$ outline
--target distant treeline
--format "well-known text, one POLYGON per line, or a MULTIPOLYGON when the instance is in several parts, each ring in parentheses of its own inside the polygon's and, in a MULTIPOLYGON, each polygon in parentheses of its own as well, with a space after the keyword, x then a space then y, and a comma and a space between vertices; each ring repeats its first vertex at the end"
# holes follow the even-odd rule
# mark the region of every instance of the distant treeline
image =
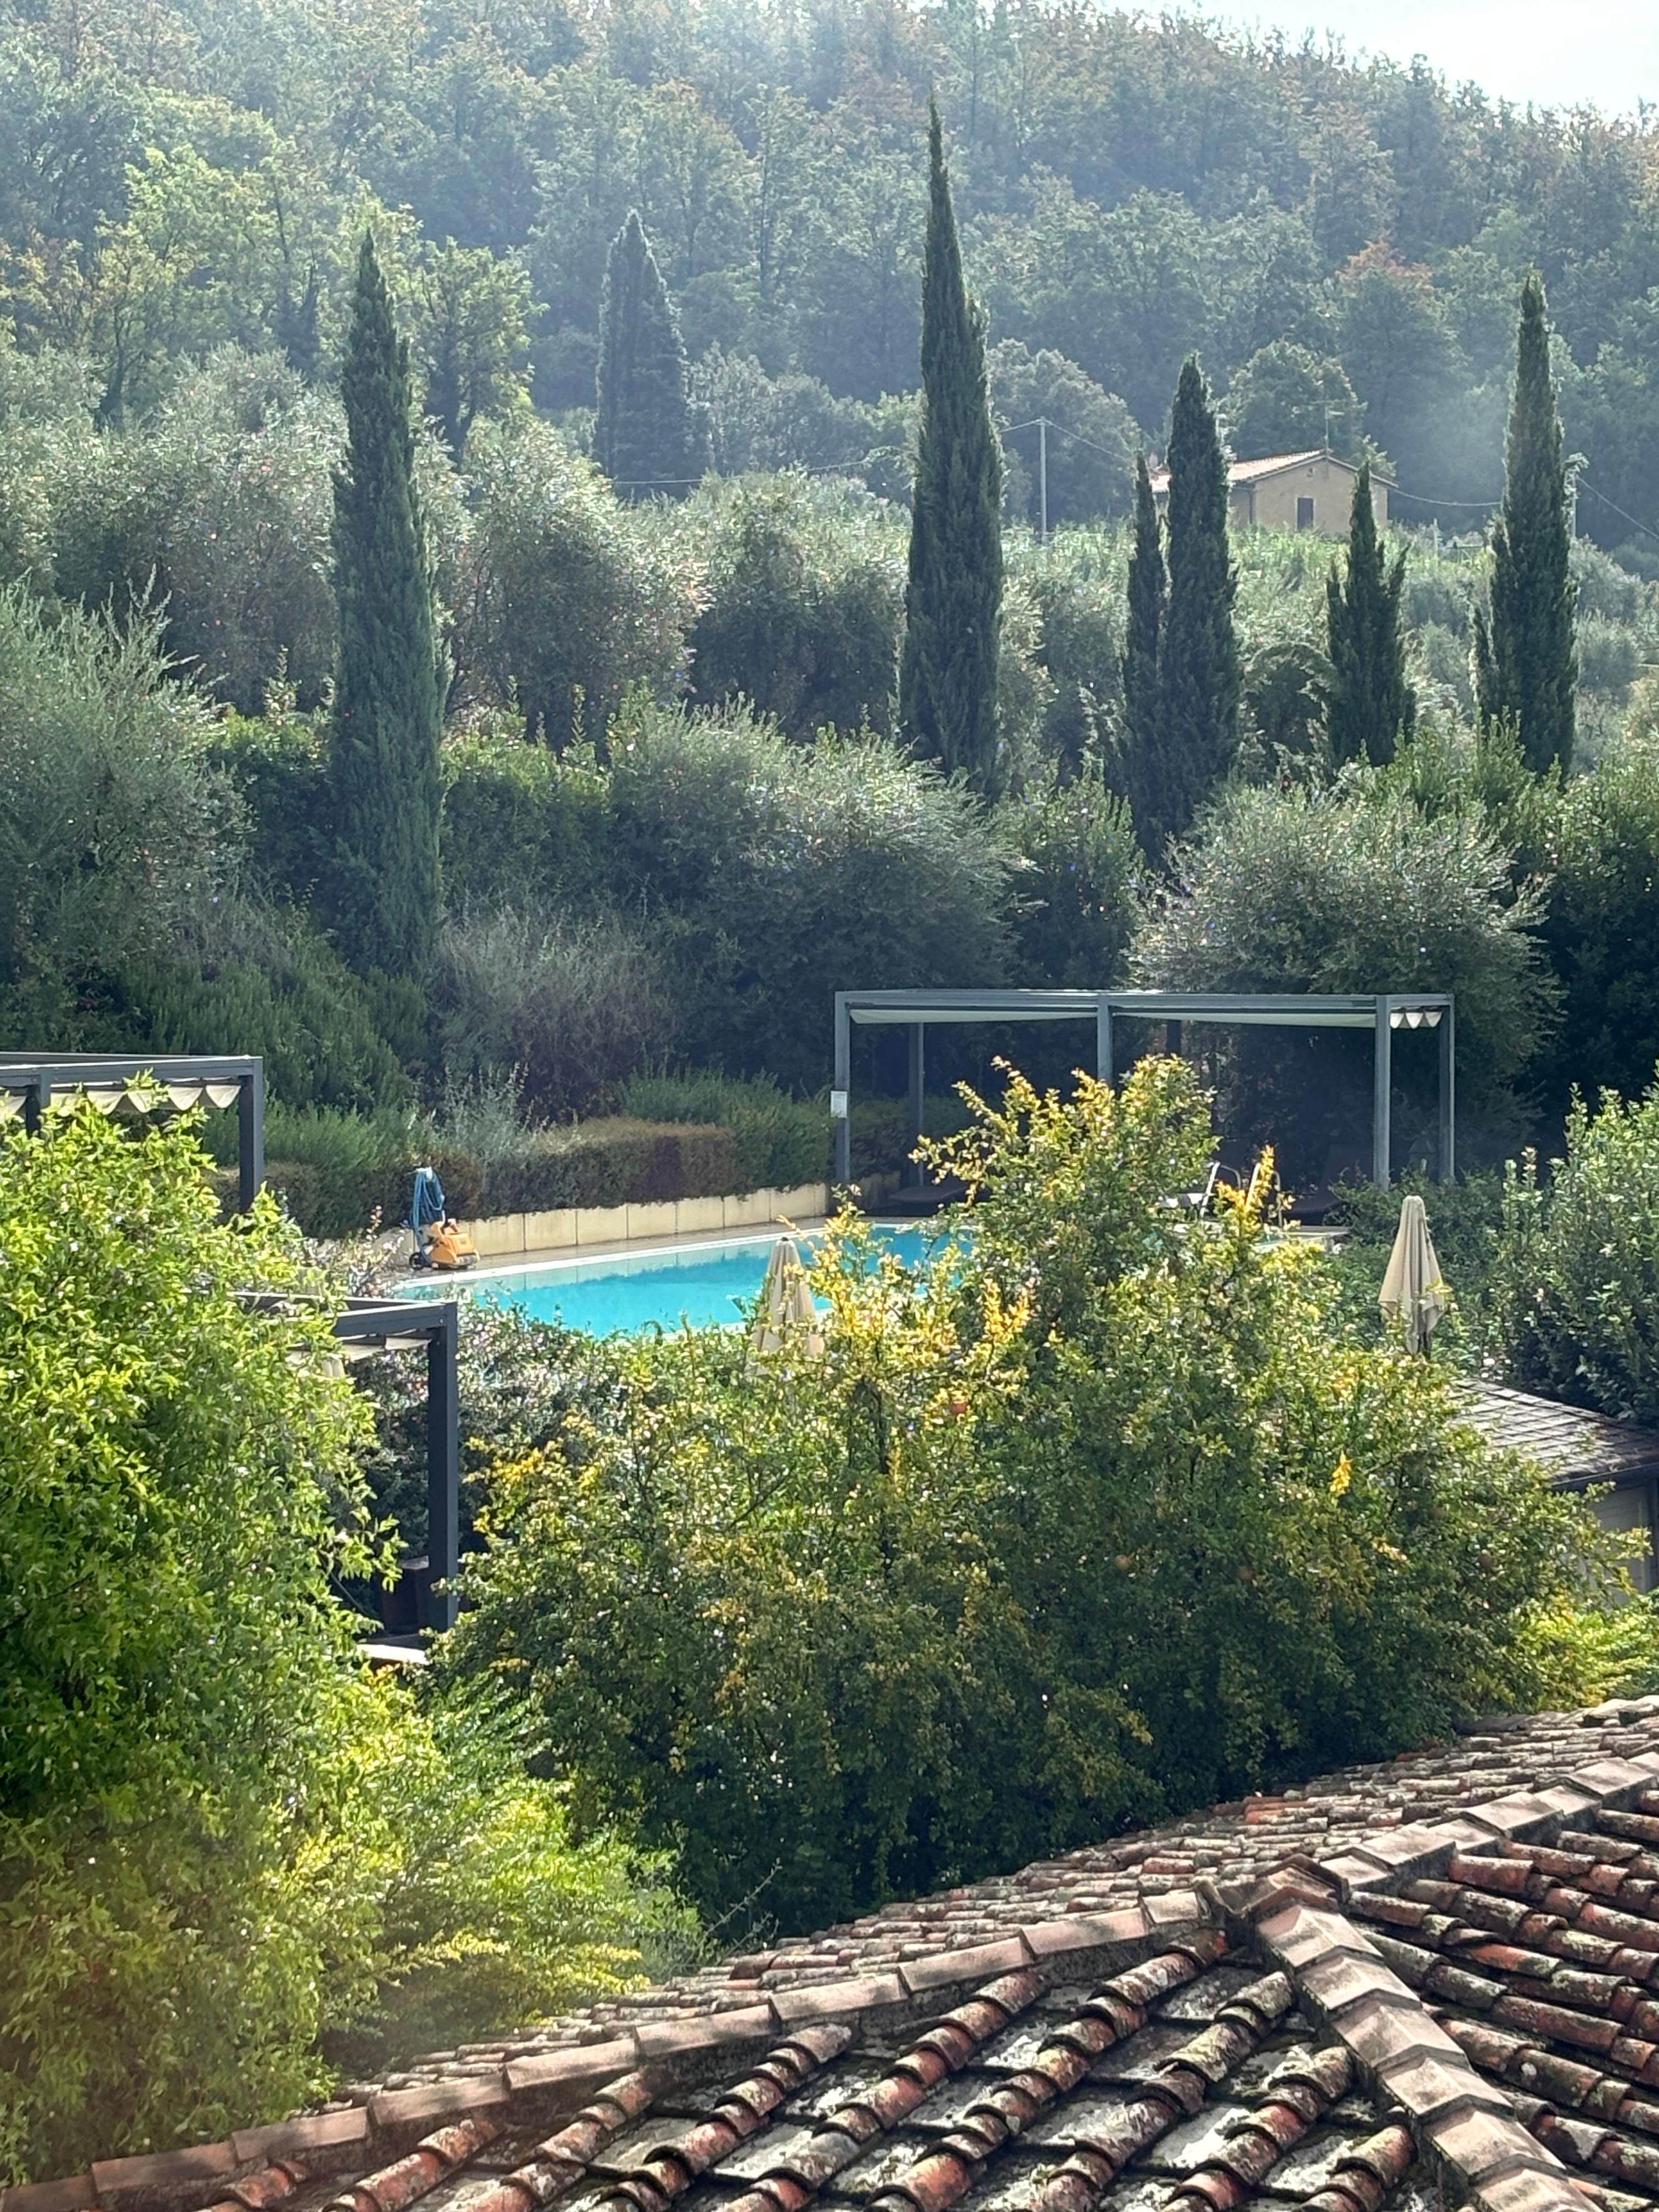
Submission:
POLYGON ((78 355, 100 421, 143 415, 186 360, 227 341, 280 351, 307 379, 327 381, 337 360, 356 238, 374 222, 434 415, 457 452, 479 416, 510 411, 524 392, 554 414, 592 405, 600 288, 609 242, 637 207, 676 301, 720 467, 838 467, 901 493, 916 360, 927 93, 937 87, 951 143, 970 279, 990 309, 995 400, 1010 430, 1015 510, 1030 501, 1038 414, 1076 434, 1049 440, 1054 520, 1126 507, 1133 443, 1159 443, 1181 358, 1199 351, 1240 451, 1323 438, 1390 458, 1410 516, 1467 530, 1502 489, 1502 428, 1520 274, 1536 264, 1549 287, 1568 447, 1583 458, 1580 526, 1608 547, 1659 547, 1659 258, 1653 129, 1587 112, 1518 113, 1413 64, 1351 66, 1337 54, 1083 7, 679 4, 386 0, 349 12, 274 0, 15 0, 0 12, 0 303, 22 349, 78 355))

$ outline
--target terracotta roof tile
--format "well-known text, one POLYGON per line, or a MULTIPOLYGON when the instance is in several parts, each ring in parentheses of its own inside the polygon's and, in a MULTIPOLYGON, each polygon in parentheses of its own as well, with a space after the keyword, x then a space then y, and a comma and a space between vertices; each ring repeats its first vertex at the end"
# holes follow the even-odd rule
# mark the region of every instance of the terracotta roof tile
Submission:
POLYGON ((76 2182, 4 2196, 3 2211, 167 2212, 398 2212, 430 2197, 433 2212, 1239 2212, 1256 2198, 1331 2212, 1379 2212, 1409 2179, 1411 2212, 1436 2185, 1482 2212, 1653 2209, 1659 2135, 1659 1700, 1490 1725, 1455 1741, 882 1911, 541 2028, 432 2054, 341 2106, 191 2153, 105 2164, 76 2182))

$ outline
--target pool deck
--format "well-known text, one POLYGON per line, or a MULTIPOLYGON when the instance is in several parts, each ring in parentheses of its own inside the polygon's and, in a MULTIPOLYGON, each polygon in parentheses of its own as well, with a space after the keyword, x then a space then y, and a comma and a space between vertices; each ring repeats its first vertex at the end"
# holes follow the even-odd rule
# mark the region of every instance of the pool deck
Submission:
POLYGON ((700 1249, 717 1249, 750 1245, 794 1232, 814 1236, 826 1225, 828 1216, 806 1216, 788 1224, 775 1223, 748 1228, 665 1237, 660 1235, 539 1249, 481 1261, 476 1267, 462 1271, 416 1270, 403 1258, 395 1264, 394 1287, 414 1283, 427 1285, 441 1281, 479 1280, 547 1267, 574 1267, 605 1259, 676 1254, 700 1249))

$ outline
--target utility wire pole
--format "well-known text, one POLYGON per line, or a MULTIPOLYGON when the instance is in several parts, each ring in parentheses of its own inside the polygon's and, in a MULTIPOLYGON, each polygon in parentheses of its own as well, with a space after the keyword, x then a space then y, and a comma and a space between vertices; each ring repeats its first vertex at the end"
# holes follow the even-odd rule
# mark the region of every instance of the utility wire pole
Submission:
POLYGON ((1048 420, 1043 417, 1038 417, 1039 443, 1040 538, 1042 543, 1047 544, 1048 538, 1047 442, 1048 420))

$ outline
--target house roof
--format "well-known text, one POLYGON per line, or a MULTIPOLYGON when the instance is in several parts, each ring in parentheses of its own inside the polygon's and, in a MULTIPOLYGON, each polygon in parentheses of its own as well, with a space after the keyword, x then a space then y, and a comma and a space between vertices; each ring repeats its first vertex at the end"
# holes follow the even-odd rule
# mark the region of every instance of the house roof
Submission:
MULTIPOLYGON (((1252 483, 1322 460, 1357 477, 1358 466, 1325 447, 1243 460, 1235 460, 1229 464, 1228 478, 1230 487, 1252 483)), ((1155 494, 1168 492, 1169 471, 1165 466, 1149 471, 1151 484, 1155 494)), ((1373 468, 1373 480, 1392 489, 1393 480, 1373 468)))
POLYGON ((401 2212, 418 2201, 434 2212, 1636 2212, 1659 2203, 1659 1698, 1492 1725, 1418 1754, 1346 1771, 883 1912, 538 2030, 429 2057, 385 2083, 355 2085, 329 2108, 185 2151, 96 2163, 65 2181, 7 2191, 0 2212, 401 2212))
POLYGON ((1484 1383, 1473 1386, 1468 1394, 1471 1414, 1492 1443, 1525 1451, 1538 1460, 1558 1483, 1566 1486, 1640 1481, 1659 1474, 1659 1431, 1504 1387, 1484 1383))

